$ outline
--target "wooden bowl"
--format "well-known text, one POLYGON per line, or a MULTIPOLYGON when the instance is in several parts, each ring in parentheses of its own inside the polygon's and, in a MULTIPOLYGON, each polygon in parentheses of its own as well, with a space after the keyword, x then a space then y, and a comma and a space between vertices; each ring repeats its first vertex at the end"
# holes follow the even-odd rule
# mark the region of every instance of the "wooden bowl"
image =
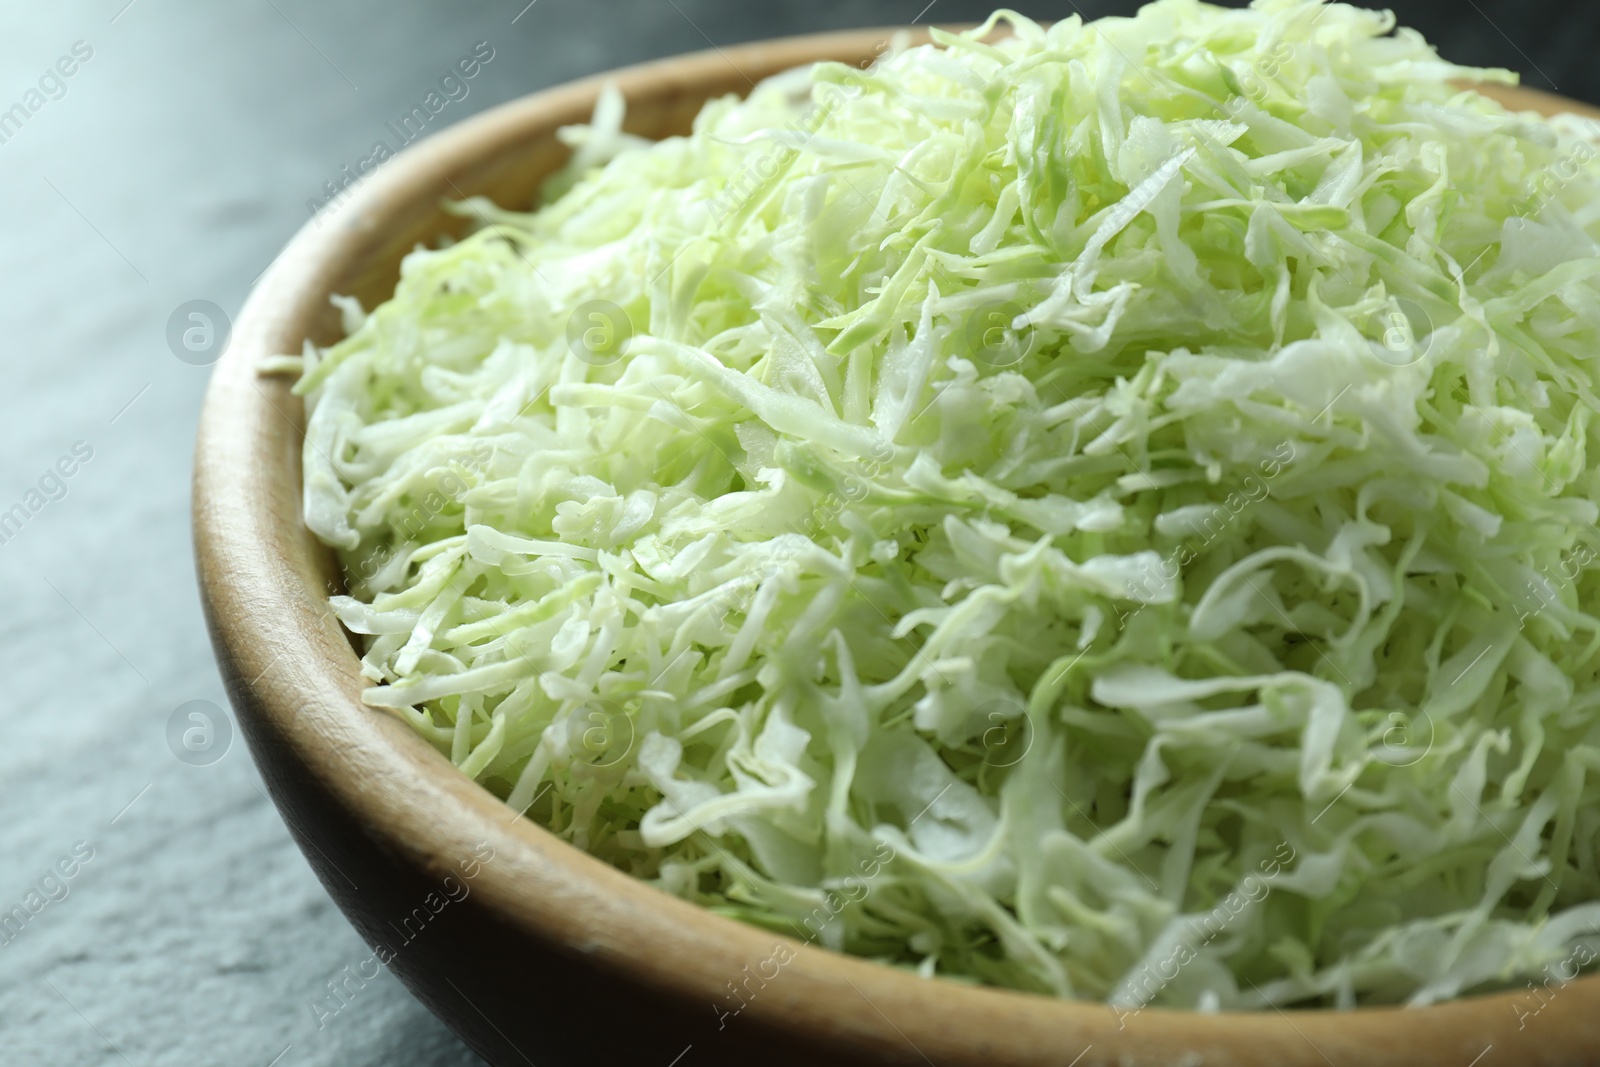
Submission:
MULTIPOLYGON (((439 203, 481 193, 507 206, 526 206, 537 182, 567 155, 554 136, 557 127, 587 120, 604 81, 595 77, 515 101, 433 136, 383 166, 330 216, 308 224, 264 275, 243 310, 207 394, 197 445, 194 522, 199 577, 214 647, 244 733, 276 804, 321 881, 376 953, 335 980, 345 992, 306 991, 330 1015, 384 964, 492 1064, 627 1063, 650 1067, 722 1064, 1151 1067, 1203 1064, 1233 1067, 1453 1067, 1600 1062, 1600 978, 1585 978, 1555 989, 1474 997, 1430 1008, 1208 1015, 1152 1008, 1121 1020, 1107 1007, 933 980, 811 947, 712 914, 648 886, 561 842, 469 780, 397 718, 363 706, 356 654, 325 602, 340 582, 334 561, 301 524, 302 406, 283 379, 257 377, 257 360, 341 336, 329 293, 353 294, 370 308, 391 294, 402 254, 462 227, 439 203)), ((812 36, 742 46, 638 66, 609 75, 628 99, 628 129, 652 138, 684 132, 703 101, 802 63, 828 58, 864 64, 889 33, 880 30, 812 36)), ((1544 94, 1499 90, 1513 104, 1552 111, 1563 103, 1544 94)))

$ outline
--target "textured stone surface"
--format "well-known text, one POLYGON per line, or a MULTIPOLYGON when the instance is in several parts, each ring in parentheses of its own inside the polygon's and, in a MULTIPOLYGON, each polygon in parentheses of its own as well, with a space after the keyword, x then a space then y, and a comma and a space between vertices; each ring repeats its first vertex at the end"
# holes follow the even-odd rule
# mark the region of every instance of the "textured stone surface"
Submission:
MULTIPOLYGON (((910 20, 923 1, 738 3, 734 0, 547 0, 502 2, 254 0, 228 5, 174 0, 6 4, 0 21, 0 112, 18 100, 78 40, 94 53, 0 150, 0 512, 17 502, 80 440, 94 453, 0 550, 4 746, 0 746, 0 912, 22 904, 79 841, 94 854, 15 937, 0 931, 0 1065, 262 1065, 472 1064, 477 1059, 385 974, 320 1029, 307 1003, 333 975, 371 955, 314 880, 265 795, 241 741, 208 767, 181 763, 166 742, 167 718, 186 700, 224 701, 197 607, 188 542, 188 473, 193 428, 207 370, 176 360, 164 340, 168 315, 185 300, 208 299, 235 313, 253 279, 306 216, 306 203, 477 41, 489 41, 496 57, 440 118, 452 121, 525 92, 627 62, 760 36, 910 20)), ((1404 18, 1424 26, 1457 59, 1523 68, 1533 84, 1600 99, 1592 55, 1600 4, 1396 4, 1404 18)), ((984 4, 939 0, 928 16, 949 21, 980 16, 984 4)), ((1039 17, 1072 13, 1071 2, 1018 5, 1039 17)), ((1089 15, 1131 6, 1083 2, 1089 15)))

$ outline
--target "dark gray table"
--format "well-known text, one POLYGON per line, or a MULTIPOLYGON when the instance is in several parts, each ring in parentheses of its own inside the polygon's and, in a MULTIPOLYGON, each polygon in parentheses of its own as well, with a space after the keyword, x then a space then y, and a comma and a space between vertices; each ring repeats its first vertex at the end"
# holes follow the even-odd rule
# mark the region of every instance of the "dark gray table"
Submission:
MULTIPOLYGON (((210 749, 180 761, 167 737, 174 711, 189 701, 223 702, 194 591, 188 541, 188 474, 193 427, 207 371, 175 358, 165 339, 169 316, 181 303, 204 298, 234 314, 252 281, 307 215, 307 204, 480 40, 495 54, 439 125, 540 87, 641 59, 763 36, 912 20, 925 0, 740 3, 735 0, 473 0, 468 2, 110 0, 43 4, 7 0, 0 18, 0 412, 0 679, 0 915, 21 906, 27 922, 0 926, 0 1065, 440 1065, 478 1062, 386 974, 356 990, 345 1008, 320 1024, 308 1002, 370 954, 325 897, 266 799, 244 747, 215 734, 210 749)), ((1600 100, 1595 54, 1600 5, 1482 0, 1397 4, 1402 16, 1435 37, 1453 59, 1521 68, 1531 84, 1600 100)), ((946 22, 982 17, 983 4, 938 0, 925 16, 946 22)), ((1063 17, 1077 4, 1019 4, 1036 17, 1063 17)), ((1083 2, 1090 16, 1130 5, 1083 2)))

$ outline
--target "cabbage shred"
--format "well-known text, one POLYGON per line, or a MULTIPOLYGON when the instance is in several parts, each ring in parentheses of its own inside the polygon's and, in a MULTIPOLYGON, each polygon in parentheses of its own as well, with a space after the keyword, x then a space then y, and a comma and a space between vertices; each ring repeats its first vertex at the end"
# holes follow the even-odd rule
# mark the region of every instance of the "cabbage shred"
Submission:
POLYGON ((332 604, 365 645, 366 702, 400 715, 473 777, 564 839, 671 892, 736 918, 929 974, 1072 997, 1207 1009, 1441 999, 1590 960, 1600 939, 1600 619, 1596 619, 1596 352, 1600 350, 1600 187, 1588 127, 1513 113, 1456 83, 1512 76, 1450 65, 1385 12, 1285 0, 1236 11, 1162 0, 1132 18, 1040 25, 1003 11, 980 31, 889 50, 867 69, 822 63, 704 106, 691 135, 650 144, 621 132, 622 100, 608 91, 592 125, 563 132, 576 153, 532 214, 469 203, 484 224, 458 244, 408 255, 395 296, 369 314, 346 301, 347 339, 305 356, 305 514, 311 529, 341 552, 350 590, 332 604))

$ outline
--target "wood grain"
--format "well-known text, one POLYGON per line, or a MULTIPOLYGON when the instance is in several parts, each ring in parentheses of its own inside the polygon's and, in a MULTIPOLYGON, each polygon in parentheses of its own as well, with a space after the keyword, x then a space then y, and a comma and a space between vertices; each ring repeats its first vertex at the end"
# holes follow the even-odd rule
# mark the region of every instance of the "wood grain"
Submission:
MULTIPOLYGON (((339 337, 329 293, 352 293, 370 307, 391 293, 401 255, 462 225, 438 207, 445 200, 483 194, 506 206, 524 206, 537 181, 566 158, 554 131, 588 118, 603 81, 597 77, 518 100, 421 142, 378 170, 336 213, 307 224, 253 291, 209 389, 197 443, 193 504, 198 572, 213 643, 243 731, 275 801, 323 884, 369 943, 387 948, 391 970, 494 1065, 627 1062, 653 1067, 746 1063, 1171 1067, 1193 1063, 1247 1067, 1465 1067, 1469 1063, 1571 1065, 1600 1061, 1600 979, 1585 978, 1564 987, 1520 1030, 1514 994, 1477 997, 1423 1010, 1373 1009, 1208 1016, 1152 1009, 1122 1021, 1102 1006, 934 981, 811 947, 718 917, 651 888, 562 843, 468 780, 399 720, 361 705, 357 657, 324 602, 340 582, 332 557, 302 526, 300 508, 301 405, 283 380, 256 377, 258 359, 339 337), (773 979, 748 980, 781 947, 794 954, 773 979), (738 1006, 729 984, 747 989, 738 1015, 717 1016, 738 1006)), ((653 138, 684 131, 702 101, 819 57, 863 63, 889 31, 858 31, 756 44, 635 67, 609 75, 628 98, 630 130, 653 138)), ((1550 110, 1559 99, 1527 91, 1494 89, 1511 106, 1550 110)))

